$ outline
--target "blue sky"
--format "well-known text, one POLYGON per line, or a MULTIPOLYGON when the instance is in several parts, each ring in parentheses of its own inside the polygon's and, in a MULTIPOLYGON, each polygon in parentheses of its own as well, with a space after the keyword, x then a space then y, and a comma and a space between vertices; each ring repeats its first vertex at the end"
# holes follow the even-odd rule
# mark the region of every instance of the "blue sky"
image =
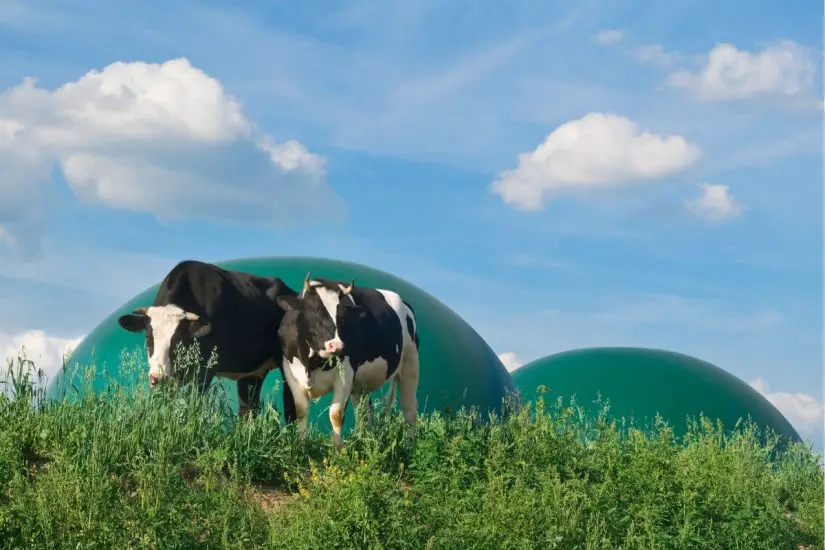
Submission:
POLYGON ((125 300, 160 279, 179 258, 215 260, 254 255, 308 254, 353 260, 397 273, 443 300, 473 325, 496 351, 519 364, 564 349, 598 345, 640 345, 678 350, 714 362, 757 387, 821 447, 822 434, 822 12, 808 3, 671 1, 483 2, 456 1, 246 2, 242 8, 219 2, 111 3, 1 0, 0 9, 0 198, 0 351, 24 344, 51 358, 125 300))

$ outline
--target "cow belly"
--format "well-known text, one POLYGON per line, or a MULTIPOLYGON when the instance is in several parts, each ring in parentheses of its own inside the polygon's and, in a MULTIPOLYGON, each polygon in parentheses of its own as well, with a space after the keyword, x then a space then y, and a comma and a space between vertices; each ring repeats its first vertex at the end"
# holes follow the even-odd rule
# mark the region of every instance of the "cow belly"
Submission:
POLYGON ((371 392, 383 385, 387 381, 388 363, 384 358, 379 357, 371 361, 368 361, 359 366, 355 374, 354 383, 358 386, 365 392, 371 392))
POLYGON ((275 361, 272 359, 268 359, 256 368, 248 372, 227 372, 217 371, 216 376, 235 381, 245 378, 249 376, 264 377, 269 371, 277 368, 275 361))

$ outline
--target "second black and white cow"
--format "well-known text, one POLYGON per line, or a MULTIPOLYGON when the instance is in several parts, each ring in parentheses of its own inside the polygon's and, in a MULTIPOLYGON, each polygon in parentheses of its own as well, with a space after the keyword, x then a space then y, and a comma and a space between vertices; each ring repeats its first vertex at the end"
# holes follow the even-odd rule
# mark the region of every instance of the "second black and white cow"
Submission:
MULTIPOLYGON (((119 324, 130 332, 145 332, 149 369, 150 388, 169 380, 180 384, 195 380, 199 391, 205 391, 215 376, 236 380, 240 415, 259 410, 261 388, 268 371, 279 368, 282 361, 282 348, 277 340, 277 331, 285 312, 276 301, 279 296, 298 296, 279 278, 259 277, 244 272, 225 270, 213 264, 189 260, 178 263, 164 278, 150 307, 142 307, 118 318, 119 324), (196 372, 175 368, 178 344, 188 346, 197 341, 202 359, 208 359, 214 349, 217 356, 217 364, 210 368, 203 368, 196 372)), ((288 422, 295 420, 295 409, 291 393, 285 383, 283 392, 284 414, 288 422)))
POLYGON ((408 427, 408 437, 413 437, 417 415, 417 391, 419 376, 419 342, 414 311, 397 293, 389 290, 368 288, 322 279, 311 280, 308 272, 300 296, 282 295, 276 300, 286 312, 279 330, 279 337, 284 351, 282 371, 293 394, 301 438, 305 436, 309 401, 332 391, 333 395, 329 411, 334 443, 340 445, 344 415, 349 399, 356 408, 362 399, 388 381, 394 385, 390 387, 386 406, 390 407, 397 386, 401 408, 408 427))

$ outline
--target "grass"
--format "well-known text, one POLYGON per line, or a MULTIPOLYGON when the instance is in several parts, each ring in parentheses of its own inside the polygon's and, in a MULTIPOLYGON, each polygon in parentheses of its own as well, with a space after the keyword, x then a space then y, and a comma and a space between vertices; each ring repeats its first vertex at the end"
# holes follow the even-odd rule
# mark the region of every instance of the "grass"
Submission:
MULTIPOLYGON (((73 400, 45 401, 30 364, 21 359, 9 368, 7 393, 0 395, 0 546, 4 549, 180 548, 559 549, 823 549, 823 470, 820 456, 802 444, 780 449, 774 439, 762 445, 755 428, 748 424, 728 435, 706 418, 694 422, 683 440, 662 423, 645 432, 609 420, 606 407, 597 418, 586 418, 576 405, 556 400, 545 414, 543 393, 507 417, 483 417, 469 409, 448 417, 435 412, 421 416, 415 445, 406 446, 403 420, 397 411, 347 435, 343 449, 333 449, 329 436, 311 430, 305 443, 270 409, 243 421, 226 412, 226 396, 215 390, 202 397, 186 392, 150 394, 145 382, 130 390, 112 383, 98 395, 75 387, 73 400)), ((122 369, 140 368, 139 362, 124 355, 122 369)), ((86 367, 88 382, 95 374, 93 367, 86 367)))

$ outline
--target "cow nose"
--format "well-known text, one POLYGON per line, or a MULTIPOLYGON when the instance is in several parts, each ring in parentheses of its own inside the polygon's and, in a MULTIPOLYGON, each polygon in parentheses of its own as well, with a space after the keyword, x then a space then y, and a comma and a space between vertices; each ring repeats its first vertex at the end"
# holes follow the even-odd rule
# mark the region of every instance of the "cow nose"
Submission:
POLYGON ((342 351, 344 346, 342 341, 339 338, 334 340, 330 340, 325 343, 325 349, 329 354, 339 353, 342 351))
POLYGON ((149 374, 149 382, 150 388, 154 388, 158 383, 160 379, 159 377, 153 374, 149 374))

